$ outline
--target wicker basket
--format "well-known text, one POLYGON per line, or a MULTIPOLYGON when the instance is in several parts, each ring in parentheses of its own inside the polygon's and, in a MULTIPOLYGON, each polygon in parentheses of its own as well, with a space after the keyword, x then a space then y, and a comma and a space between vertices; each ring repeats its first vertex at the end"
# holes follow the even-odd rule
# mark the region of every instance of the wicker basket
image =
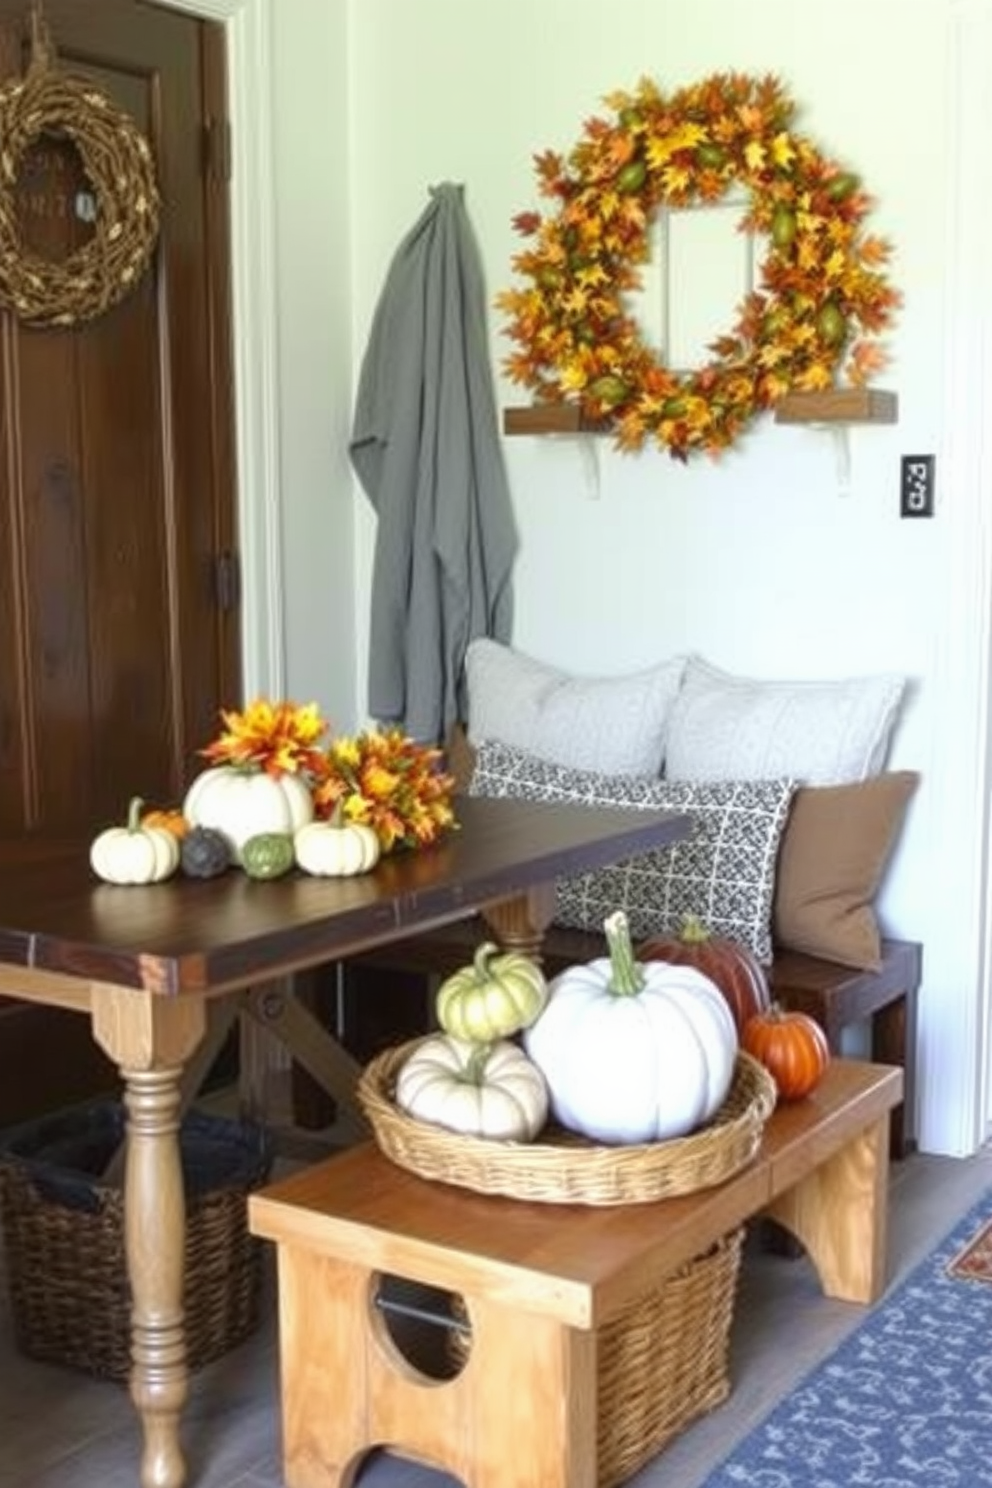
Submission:
POLYGON ((404 1062, 422 1041, 414 1040, 379 1054, 361 1073, 357 1095, 372 1127, 377 1144, 391 1160, 425 1178, 529 1202, 574 1203, 605 1206, 652 1202, 721 1183, 750 1162, 758 1150, 764 1125, 776 1102, 775 1085, 767 1071, 752 1056, 739 1052, 731 1091, 712 1123, 692 1135, 653 1143, 622 1146, 597 1145, 550 1125, 536 1143, 514 1143, 462 1135, 410 1117, 394 1104, 395 1080, 404 1062))
MULTIPOLYGON (((106 1101, 58 1114, 0 1135, 0 1206, 15 1339, 23 1354, 114 1380, 126 1380, 130 1369, 130 1296, 125 1264, 123 1198, 120 1187, 106 1184, 100 1176, 124 1135, 123 1107, 106 1101)), ((181 1145, 187 1209, 185 1302, 188 1366, 197 1370, 248 1336, 258 1322, 263 1252, 247 1227, 246 1194, 266 1180, 272 1160, 262 1128, 193 1112, 182 1123, 181 1145)))
MULTIPOLYGON (((597 1452, 599 1488, 615 1488, 657 1455, 669 1441, 695 1419, 723 1402, 730 1393, 728 1354, 744 1229, 740 1226, 703 1255, 692 1260, 652 1292, 638 1298, 600 1328, 597 1339, 597 1452)), ((453 1365, 461 1367, 471 1350, 471 1329, 470 1325, 449 1330, 449 1352, 453 1365)), ((461 1325, 468 1321, 463 1301, 457 1298, 454 1312, 461 1325)))

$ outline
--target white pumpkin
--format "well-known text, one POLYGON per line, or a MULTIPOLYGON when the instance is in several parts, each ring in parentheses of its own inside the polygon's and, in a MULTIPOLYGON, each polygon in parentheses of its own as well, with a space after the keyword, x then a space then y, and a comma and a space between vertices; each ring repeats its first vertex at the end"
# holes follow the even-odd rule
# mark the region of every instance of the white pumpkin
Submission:
POLYGON ((143 801, 136 797, 130 801, 127 825, 107 828, 94 839, 90 848, 90 863, 95 873, 106 882, 121 885, 134 885, 160 882, 172 876, 179 866, 180 848, 178 838, 166 829, 143 824, 141 818, 143 801))
POLYGON ((438 1034, 424 1040, 402 1066, 397 1077, 395 1097, 397 1105, 413 1117, 462 1133, 498 1140, 531 1141, 544 1126, 548 1109, 548 1091, 542 1074, 518 1045, 505 1040, 486 1046, 438 1034))
POLYGON ((381 849, 378 837, 374 829, 364 824, 335 821, 315 821, 302 826, 294 835, 294 851, 298 866, 309 874, 319 876, 352 876, 371 871, 379 860, 381 849))
POLYGON ((297 775, 287 773, 277 778, 259 770, 220 765, 205 770, 192 783, 183 802, 183 814, 191 826, 208 827, 222 833, 238 862, 243 845, 253 836, 274 833, 291 836, 313 818, 314 808, 309 785, 297 775))
POLYGON ((634 958, 626 916, 618 911, 604 923, 611 956, 567 969, 551 982, 546 1009, 523 1035, 526 1052, 541 1069, 549 1086, 553 1111, 563 1125, 602 1143, 639 1143, 684 1135, 710 1121, 725 1099, 733 1078, 739 1041, 734 1021, 723 995, 712 980, 694 968, 658 962, 638 963, 634 958))

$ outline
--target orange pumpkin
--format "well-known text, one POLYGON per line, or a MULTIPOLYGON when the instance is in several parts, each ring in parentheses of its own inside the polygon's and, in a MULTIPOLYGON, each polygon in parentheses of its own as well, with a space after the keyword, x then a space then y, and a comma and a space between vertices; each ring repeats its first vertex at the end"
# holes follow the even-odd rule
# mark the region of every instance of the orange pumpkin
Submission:
POLYGON ((640 961, 656 960, 691 966, 710 978, 720 990, 729 1005, 740 1036, 749 1018, 771 1006, 767 977, 762 966, 748 947, 731 939, 714 936, 699 917, 687 914, 678 935, 652 937, 640 945, 637 954, 640 961))
POLYGON ((152 809, 142 814, 141 823, 143 827, 156 827, 169 832, 180 841, 184 837, 189 829, 189 824, 182 811, 176 808, 165 808, 163 809, 152 809))
POLYGON ((817 1022, 804 1012, 784 1010, 775 1004, 768 1009, 753 1016, 746 1025, 742 1037, 743 1048, 763 1064, 775 1081, 780 1097, 786 1100, 800 1099, 811 1092, 820 1081, 830 1061, 830 1053, 825 1034, 817 1022))

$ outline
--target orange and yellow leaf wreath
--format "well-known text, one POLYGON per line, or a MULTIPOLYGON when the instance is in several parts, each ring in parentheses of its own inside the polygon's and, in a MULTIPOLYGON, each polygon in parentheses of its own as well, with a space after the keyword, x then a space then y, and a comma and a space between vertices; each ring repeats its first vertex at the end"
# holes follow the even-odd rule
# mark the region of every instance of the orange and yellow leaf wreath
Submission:
POLYGON ((533 389, 539 402, 578 402, 584 414, 612 428, 618 448, 633 452, 651 439, 681 461, 700 449, 715 455, 732 443, 757 413, 771 407, 787 393, 828 388, 840 370, 851 385, 865 384, 886 362, 875 336, 888 325, 901 298, 882 272, 891 252, 889 242, 862 229, 872 204, 857 176, 826 157, 792 126, 795 107, 776 78, 720 74, 666 96, 647 78, 632 93, 616 92, 604 100, 612 116, 591 118, 567 158, 549 150, 534 158, 541 194, 556 201, 554 211, 520 213, 513 226, 532 243, 512 261, 528 285, 499 293, 495 305, 509 317, 505 332, 517 345, 503 363, 510 380, 533 389), (720 201, 734 187, 748 193, 740 231, 767 236, 769 249, 760 268, 758 287, 744 298, 732 329, 710 345, 714 359, 688 374, 667 368, 645 343, 624 297, 641 286, 638 266, 648 260, 648 230, 654 213, 720 201))

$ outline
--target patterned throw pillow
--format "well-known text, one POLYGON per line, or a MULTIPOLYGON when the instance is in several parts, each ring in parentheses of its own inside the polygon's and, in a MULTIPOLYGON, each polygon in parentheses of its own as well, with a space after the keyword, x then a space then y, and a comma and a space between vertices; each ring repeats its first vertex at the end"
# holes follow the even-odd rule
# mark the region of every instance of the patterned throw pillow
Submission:
POLYGON ((766 965, 772 958, 771 920, 778 849, 796 784, 791 778, 750 782, 667 782, 653 778, 609 776, 550 764, 515 748, 485 740, 478 747, 469 794, 671 811, 692 817, 690 835, 671 846, 559 883, 557 923, 576 928, 598 931, 609 913, 625 909, 635 940, 678 930, 686 913, 699 915, 714 934, 746 944, 766 965))

